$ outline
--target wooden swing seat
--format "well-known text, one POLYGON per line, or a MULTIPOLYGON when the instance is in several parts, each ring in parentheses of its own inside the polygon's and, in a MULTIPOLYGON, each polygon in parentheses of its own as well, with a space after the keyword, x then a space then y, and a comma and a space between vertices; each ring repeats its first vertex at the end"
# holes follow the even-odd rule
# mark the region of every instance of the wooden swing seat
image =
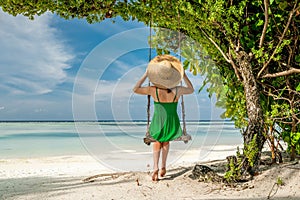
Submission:
MULTIPOLYGON (((192 139, 191 135, 190 135, 185 132, 182 136, 179 137, 174 140, 171 141, 182 141, 186 144, 192 139)), ((148 131, 146 135, 143 139, 145 141, 143 142, 147 145, 150 145, 152 141, 153 142, 157 142, 154 138, 153 139, 149 133, 148 135, 148 131)))

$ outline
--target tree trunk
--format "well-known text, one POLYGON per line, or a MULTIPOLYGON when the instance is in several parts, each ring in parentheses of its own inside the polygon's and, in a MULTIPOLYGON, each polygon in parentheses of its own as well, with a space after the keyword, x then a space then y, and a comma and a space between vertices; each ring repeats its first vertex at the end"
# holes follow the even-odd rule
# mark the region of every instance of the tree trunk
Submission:
POLYGON ((237 60, 239 65, 239 69, 241 73, 246 101, 247 114, 248 120, 248 125, 246 130, 243 134, 244 144, 244 154, 250 154, 244 156, 248 157, 250 156, 254 159, 246 161, 246 170, 251 174, 255 173, 258 169, 261 153, 263 146, 265 142, 265 138, 263 135, 263 115, 261 106, 260 101, 260 94, 257 85, 255 77, 252 72, 252 67, 250 61, 250 56, 246 52, 242 51, 238 53, 237 60), (250 142, 252 141, 255 136, 257 141, 255 141, 256 147, 256 151, 249 146, 250 142), (251 167, 251 161, 253 165, 251 167))

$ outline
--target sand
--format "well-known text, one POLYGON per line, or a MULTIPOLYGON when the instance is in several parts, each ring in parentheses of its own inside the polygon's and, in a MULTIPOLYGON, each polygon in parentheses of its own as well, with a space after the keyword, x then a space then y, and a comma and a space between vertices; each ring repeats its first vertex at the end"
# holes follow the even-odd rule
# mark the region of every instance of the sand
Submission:
MULTIPOLYGON (((166 176, 157 182, 151 181, 151 172, 115 172, 106 168, 93 158, 89 156, 61 156, 59 157, 35 158, 5 159, 0 159, 0 199, 18 199, 43 200, 64 199, 68 200, 81 199, 98 199, 105 200, 120 199, 129 200, 136 199, 140 200, 147 199, 176 199, 180 200, 199 199, 267 199, 268 195, 272 199, 300 199, 300 163, 298 162, 279 164, 268 166, 262 166, 261 173, 252 180, 237 187, 233 188, 220 183, 200 182, 189 177, 192 173, 192 169, 195 163, 174 166, 169 168, 166 176), (84 179, 99 174, 103 175, 90 180, 94 182, 85 182, 84 179), (282 178, 284 185, 280 186, 276 184, 278 178, 282 178)), ((222 161, 203 163, 210 166, 222 166, 222 161)))

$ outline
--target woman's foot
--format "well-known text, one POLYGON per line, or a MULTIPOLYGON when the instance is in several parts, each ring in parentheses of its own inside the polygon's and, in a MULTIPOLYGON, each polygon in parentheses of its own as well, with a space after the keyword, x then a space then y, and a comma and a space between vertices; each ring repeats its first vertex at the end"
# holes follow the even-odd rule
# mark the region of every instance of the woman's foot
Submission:
POLYGON ((158 181, 158 171, 160 170, 155 170, 152 175, 152 180, 154 181, 158 181))
POLYGON ((164 177, 166 173, 166 168, 164 166, 161 170, 160 175, 162 177, 164 177))

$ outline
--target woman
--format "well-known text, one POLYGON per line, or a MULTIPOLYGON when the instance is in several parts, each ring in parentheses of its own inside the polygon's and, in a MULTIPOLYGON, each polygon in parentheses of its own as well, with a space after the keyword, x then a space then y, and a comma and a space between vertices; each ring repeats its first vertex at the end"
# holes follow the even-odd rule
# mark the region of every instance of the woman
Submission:
POLYGON ((181 95, 194 93, 194 89, 192 84, 184 72, 183 79, 187 87, 181 86, 177 86, 173 88, 165 89, 159 88, 155 86, 141 87, 147 77, 147 71, 136 84, 133 90, 135 93, 143 95, 151 95, 154 100, 154 112, 150 127, 150 135, 157 141, 153 143, 153 158, 154 162, 152 180, 154 181, 158 181, 159 163, 160 154, 162 153, 162 159, 160 175, 162 178, 166 173, 166 162, 169 150, 169 142, 181 136, 182 132, 179 119, 177 112, 177 107, 178 101, 181 95))

